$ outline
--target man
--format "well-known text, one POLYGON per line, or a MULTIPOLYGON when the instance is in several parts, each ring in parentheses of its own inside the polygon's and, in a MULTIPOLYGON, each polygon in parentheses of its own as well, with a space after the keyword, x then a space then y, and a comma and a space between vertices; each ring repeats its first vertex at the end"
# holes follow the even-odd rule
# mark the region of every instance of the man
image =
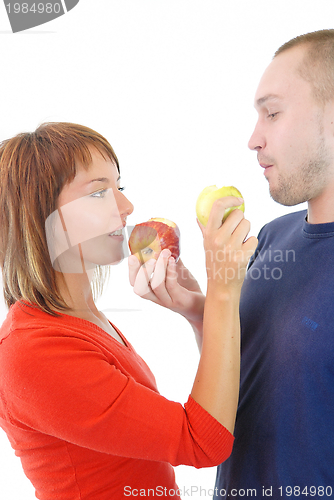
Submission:
POLYGON ((240 308, 242 333, 241 389, 232 456, 218 468, 214 498, 270 497, 277 499, 334 497, 334 30, 323 30, 295 38, 279 49, 261 79, 255 98, 258 120, 248 146, 257 153, 258 161, 268 182, 271 198, 287 207, 308 201, 308 209, 277 218, 260 231, 258 248, 251 262, 243 288, 240 308))

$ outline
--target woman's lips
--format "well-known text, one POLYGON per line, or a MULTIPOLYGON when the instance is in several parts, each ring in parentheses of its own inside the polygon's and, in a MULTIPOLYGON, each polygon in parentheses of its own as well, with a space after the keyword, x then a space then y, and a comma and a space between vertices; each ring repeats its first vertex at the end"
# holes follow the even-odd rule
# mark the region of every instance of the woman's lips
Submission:
POLYGON ((115 240, 122 241, 124 240, 124 236, 122 235, 109 235, 109 237, 115 240))

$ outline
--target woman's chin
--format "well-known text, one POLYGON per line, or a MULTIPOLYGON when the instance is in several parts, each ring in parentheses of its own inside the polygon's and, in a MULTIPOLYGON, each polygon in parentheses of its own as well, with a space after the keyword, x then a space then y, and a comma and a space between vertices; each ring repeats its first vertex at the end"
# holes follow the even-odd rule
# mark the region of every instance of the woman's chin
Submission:
POLYGON ((114 252, 112 256, 109 255, 104 258, 98 259, 95 265, 101 265, 99 266, 110 265, 116 265, 120 263, 124 260, 124 252, 122 251, 118 252, 114 252))

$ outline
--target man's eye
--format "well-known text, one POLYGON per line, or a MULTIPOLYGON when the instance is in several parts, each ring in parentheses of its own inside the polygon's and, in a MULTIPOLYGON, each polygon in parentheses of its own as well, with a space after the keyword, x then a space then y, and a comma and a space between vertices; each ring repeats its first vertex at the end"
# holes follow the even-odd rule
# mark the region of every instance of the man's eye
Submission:
POLYGON ((124 191, 125 187, 119 187, 118 190, 120 191, 124 191))
POLYGON ((278 114, 278 112, 274 112, 276 113, 272 113, 268 115, 268 118, 272 119, 276 117, 278 114))

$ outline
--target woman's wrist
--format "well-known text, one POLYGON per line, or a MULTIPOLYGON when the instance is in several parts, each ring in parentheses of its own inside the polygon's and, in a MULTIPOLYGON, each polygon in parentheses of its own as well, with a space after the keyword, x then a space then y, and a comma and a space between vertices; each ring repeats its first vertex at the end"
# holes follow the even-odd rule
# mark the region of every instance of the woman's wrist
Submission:
POLYGON ((195 321, 192 320, 188 320, 194 332, 195 337, 199 352, 201 352, 203 340, 203 317, 201 320, 195 321))
POLYGON ((186 311, 182 311, 181 313, 189 323, 196 325, 200 325, 203 321, 203 316, 206 296, 201 292, 191 292, 191 297, 190 302, 186 311))

